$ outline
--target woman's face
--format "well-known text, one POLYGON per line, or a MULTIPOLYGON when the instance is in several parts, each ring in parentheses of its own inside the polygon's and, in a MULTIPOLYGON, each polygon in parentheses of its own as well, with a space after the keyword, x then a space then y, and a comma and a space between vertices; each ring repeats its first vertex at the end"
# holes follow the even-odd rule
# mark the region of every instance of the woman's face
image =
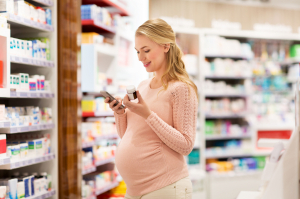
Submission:
POLYGON ((167 53, 169 49, 169 45, 160 45, 151 40, 147 37, 143 35, 140 35, 135 37, 135 49, 136 49, 139 60, 140 61, 142 62, 148 73, 149 72, 154 72, 165 69, 167 59, 166 58, 167 53))

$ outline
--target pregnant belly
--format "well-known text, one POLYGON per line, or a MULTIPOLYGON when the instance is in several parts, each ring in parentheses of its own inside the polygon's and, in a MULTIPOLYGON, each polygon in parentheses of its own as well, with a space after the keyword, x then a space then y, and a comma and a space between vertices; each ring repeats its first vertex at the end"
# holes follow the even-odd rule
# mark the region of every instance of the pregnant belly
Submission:
POLYGON ((162 143, 159 142, 149 143, 142 145, 135 145, 129 144, 121 141, 116 154, 116 166, 127 185, 128 186, 132 187, 146 183, 152 182, 157 178, 166 173, 165 161, 162 150, 162 143))

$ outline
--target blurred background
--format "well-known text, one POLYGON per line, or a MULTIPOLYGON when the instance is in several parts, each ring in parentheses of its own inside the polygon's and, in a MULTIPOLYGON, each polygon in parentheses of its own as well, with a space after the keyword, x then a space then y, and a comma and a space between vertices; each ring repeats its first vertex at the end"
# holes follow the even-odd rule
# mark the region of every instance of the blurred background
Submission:
POLYGON ((300 47, 300 0, 294 0, 38 0, 0 0, 0 139, 6 147, 0 147, 0 186, 6 186, 4 179, 23 179, 33 174, 37 185, 44 182, 45 186, 35 193, 34 198, 122 199, 126 191, 126 185, 116 168, 114 162, 116 149, 120 140, 117 135, 114 116, 98 91, 105 90, 114 95, 124 96, 128 85, 137 85, 143 80, 151 77, 138 60, 134 48, 134 38, 135 30, 148 19, 161 18, 169 23, 176 34, 176 41, 183 52, 183 57, 188 73, 198 87, 199 105, 195 147, 186 158, 194 190, 193 199, 235 199, 241 191, 257 191, 261 183, 261 174, 272 149, 258 145, 258 140, 264 138, 289 139, 295 127, 295 100, 296 82, 299 77, 300 47), (31 143, 42 144, 43 150, 30 150, 31 143))

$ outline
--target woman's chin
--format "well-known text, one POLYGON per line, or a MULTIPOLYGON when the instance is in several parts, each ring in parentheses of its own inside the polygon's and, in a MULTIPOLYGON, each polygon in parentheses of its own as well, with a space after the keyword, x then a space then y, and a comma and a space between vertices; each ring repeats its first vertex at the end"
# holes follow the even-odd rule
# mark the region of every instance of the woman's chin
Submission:
POLYGON ((152 70, 151 69, 146 67, 146 71, 150 73, 150 72, 154 72, 156 71, 152 70))

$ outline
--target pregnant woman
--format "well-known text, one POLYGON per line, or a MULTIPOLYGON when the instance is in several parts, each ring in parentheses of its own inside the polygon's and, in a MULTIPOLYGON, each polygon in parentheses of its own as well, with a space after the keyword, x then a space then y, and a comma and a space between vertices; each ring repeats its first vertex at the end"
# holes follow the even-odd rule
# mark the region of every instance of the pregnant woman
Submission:
MULTIPOLYGON (((138 102, 131 102, 126 94, 123 101, 119 96, 115 98, 125 104, 125 109, 118 109, 122 103, 114 107, 115 101, 111 102, 109 105, 114 112, 118 134, 121 138, 116 155, 116 165, 127 186, 127 191, 125 199, 192 199, 192 185, 189 177, 188 168, 184 156, 188 155, 193 148, 195 137, 198 104, 197 87, 190 79, 185 69, 185 66, 182 60, 182 53, 175 41, 175 34, 170 25, 160 19, 153 19, 147 21, 137 29, 135 36, 135 47, 139 59, 143 64, 147 72, 154 72, 156 76, 140 83, 137 90, 138 102)), ((108 104, 108 98, 104 101, 108 104)))

